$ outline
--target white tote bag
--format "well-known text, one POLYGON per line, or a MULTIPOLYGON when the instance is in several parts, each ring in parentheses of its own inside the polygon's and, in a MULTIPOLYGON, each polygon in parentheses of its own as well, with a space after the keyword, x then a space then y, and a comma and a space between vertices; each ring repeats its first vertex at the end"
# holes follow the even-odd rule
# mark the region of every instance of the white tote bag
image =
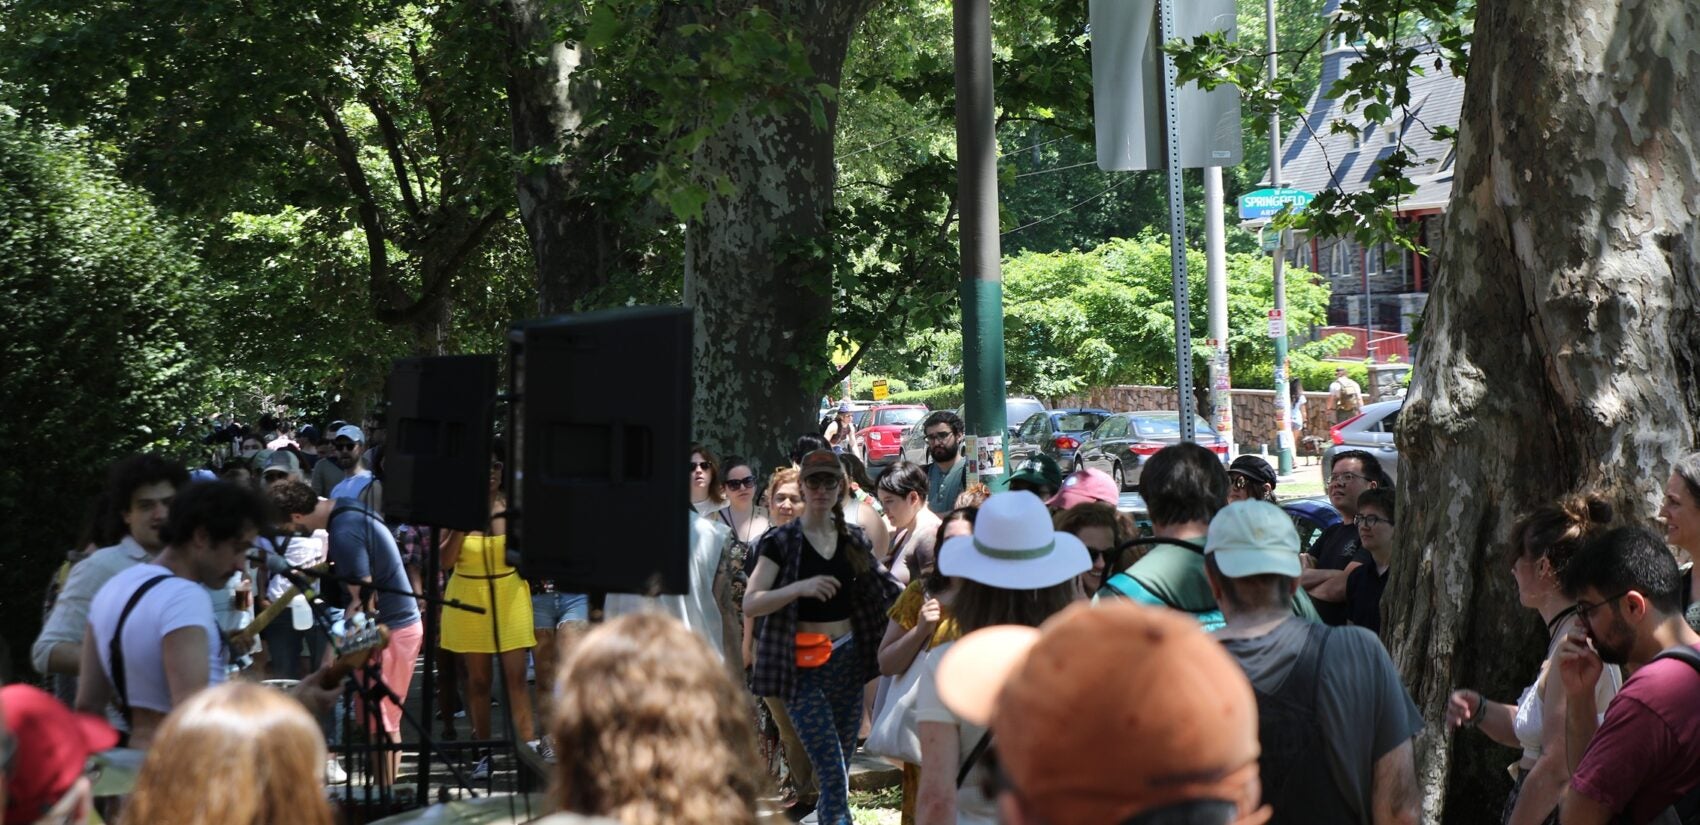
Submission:
POLYGON ((919 765, 921 760, 916 711, 923 666, 928 649, 923 648, 903 675, 885 680, 881 688, 871 732, 863 749, 870 754, 919 765))

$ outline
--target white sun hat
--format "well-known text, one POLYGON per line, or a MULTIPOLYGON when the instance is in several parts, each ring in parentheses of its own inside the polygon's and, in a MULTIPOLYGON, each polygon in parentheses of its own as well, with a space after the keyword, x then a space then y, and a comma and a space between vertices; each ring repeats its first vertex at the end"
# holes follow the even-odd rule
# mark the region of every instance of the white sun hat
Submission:
POLYGON ((971 536, 958 536, 947 540, 938 552, 939 571, 944 575, 963 578, 990 586, 1015 590, 1033 590, 1057 585, 1090 569, 1092 565, 1086 546, 1072 534, 1052 530, 1052 517, 1042 501, 1029 491, 1016 491, 991 495, 979 508, 971 536))

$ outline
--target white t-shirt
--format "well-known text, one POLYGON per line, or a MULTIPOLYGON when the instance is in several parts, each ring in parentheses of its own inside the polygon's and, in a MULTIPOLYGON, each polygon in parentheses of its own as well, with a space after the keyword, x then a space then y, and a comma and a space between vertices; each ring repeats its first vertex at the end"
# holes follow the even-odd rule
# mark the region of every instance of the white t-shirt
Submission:
POLYGON ((651 597, 632 594, 609 594, 606 598, 604 610, 606 618, 650 611, 660 612, 674 617, 707 641, 712 649, 724 659, 721 613, 713 593, 715 576, 724 550, 731 537, 730 529, 716 519, 703 518, 693 512, 687 517, 690 522, 690 592, 685 595, 667 595, 651 597))
POLYGON ((167 634, 185 627, 201 627, 207 635, 209 655, 209 685, 224 683, 226 676, 224 650, 208 588, 176 576, 160 564, 137 564, 116 574, 94 597, 88 617, 102 667, 111 679, 110 644, 121 612, 135 591, 147 580, 163 575, 171 577, 157 584, 137 603, 126 622, 122 639, 129 705, 167 713, 173 708, 162 660, 162 641, 167 634))
MULTIPOLYGON (((955 642, 951 642, 929 650, 919 664, 925 668, 921 675, 919 691, 916 701, 916 718, 918 723, 933 722, 955 726, 958 736, 958 763, 949 767, 953 783, 962 764, 980 741, 986 730, 958 718, 941 701, 937 686, 937 673, 938 663, 955 642)), ((983 795, 985 766, 983 756, 958 789, 956 795, 957 825, 996 825, 998 819, 996 805, 983 795)))

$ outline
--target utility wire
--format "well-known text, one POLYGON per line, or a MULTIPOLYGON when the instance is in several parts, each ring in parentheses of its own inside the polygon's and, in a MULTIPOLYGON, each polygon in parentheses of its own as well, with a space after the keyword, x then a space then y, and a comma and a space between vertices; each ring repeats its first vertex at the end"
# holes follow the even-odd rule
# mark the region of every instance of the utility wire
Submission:
POLYGON ((1121 186, 1134 176, 1125 174, 1121 179, 1103 191, 1054 214, 1008 231, 1000 233, 1000 237, 1013 234, 1060 217, 1104 196, 1121 186))
POLYGON ((1013 177, 1020 178, 1037 175, 1063 171, 1094 165, 1098 162, 1094 160, 1068 166, 1043 169, 1018 174, 1013 177))

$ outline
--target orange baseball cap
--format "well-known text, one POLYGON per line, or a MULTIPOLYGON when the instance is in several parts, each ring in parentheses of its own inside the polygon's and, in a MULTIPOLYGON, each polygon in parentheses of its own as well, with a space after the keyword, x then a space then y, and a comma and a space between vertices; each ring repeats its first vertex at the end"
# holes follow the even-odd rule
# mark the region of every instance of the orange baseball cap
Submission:
POLYGON ((1014 790, 1052 825, 1098 825, 1121 822, 1141 813, 1188 801, 1219 800, 1235 804, 1237 825, 1265 823, 1272 813, 1260 800, 1258 721, 1255 695, 1240 665, 1192 619, 1176 612, 1121 601, 1096 607, 1080 603, 1051 618, 1039 629, 1015 626, 989 627, 958 640, 940 661, 938 683, 942 702, 965 721, 990 727, 1001 770, 1014 790))

